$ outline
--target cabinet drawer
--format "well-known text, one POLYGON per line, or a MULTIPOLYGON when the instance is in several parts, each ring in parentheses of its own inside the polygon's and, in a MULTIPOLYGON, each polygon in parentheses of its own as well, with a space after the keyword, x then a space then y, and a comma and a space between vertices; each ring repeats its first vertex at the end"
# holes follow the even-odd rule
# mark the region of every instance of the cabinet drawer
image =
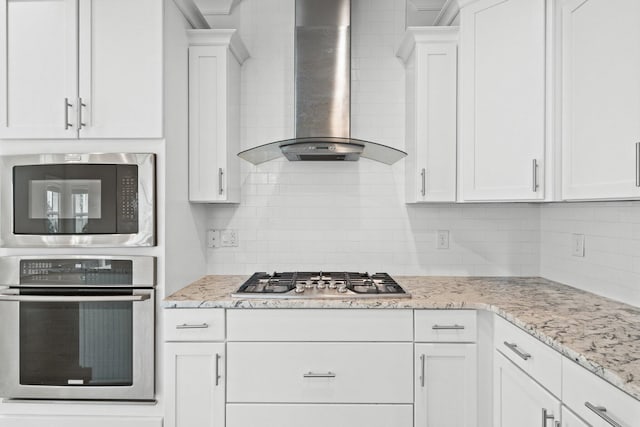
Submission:
POLYGON ((240 404, 228 404, 226 427, 244 427, 249 426, 272 427, 324 427, 328 426, 339 427, 365 426, 370 427, 413 427, 412 405, 354 405, 350 404, 336 405, 292 405, 272 404, 262 405, 240 404))
POLYGON ((162 419, 159 417, 122 417, 94 416, 54 415, 0 415, 0 425, 3 427, 84 427, 88 426, 97 427, 162 427, 162 419))
POLYGON ((412 330, 412 310, 372 309, 351 310, 339 309, 287 309, 261 310, 240 309, 227 311, 228 341, 386 341, 397 342, 402 341, 409 342, 413 341, 412 330))
POLYGON ((597 407, 606 408, 605 416, 624 427, 637 427, 640 419, 640 402, 567 358, 563 358, 562 365, 563 403, 592 426, 597 427, 610 427, 615 424, 609 423, 597 414, 597 407), (589 410, 588 404, 594 408, 589 410))
POLYGON ((413 343, 235 343, 227 343, 227 402, 240 403, 411 403, 413 399, 413 343))
POLYGON ((222 341, 225 337, 225 314, 223 309, 166 309, 163 311, 164 321, 165 341, 222 341))
POLYGON ((505 320, 496 316, 494 335, 494 342, 495 348, 551 392, 555 396, 559 397, 561 393, 561 377, 562 355, 526 332, 505 320))
POLYGON ((414 314, 415 328, 415 342, 475 342, 477 334, 476 321, 476 310, 416 310, 414 314))

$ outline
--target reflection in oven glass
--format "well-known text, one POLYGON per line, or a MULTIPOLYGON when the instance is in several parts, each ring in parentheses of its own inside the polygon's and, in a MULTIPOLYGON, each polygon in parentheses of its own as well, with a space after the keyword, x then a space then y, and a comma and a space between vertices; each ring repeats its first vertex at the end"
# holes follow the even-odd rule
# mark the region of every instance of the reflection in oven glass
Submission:
POLYGON ((64 386, 73 385, 96 386, 125 386, 134 384, 132 368, 133 355, 132 302, 91 302, 73 303, 31 302, 20 304, 20 383, 24 385, 43 385, 64 386))

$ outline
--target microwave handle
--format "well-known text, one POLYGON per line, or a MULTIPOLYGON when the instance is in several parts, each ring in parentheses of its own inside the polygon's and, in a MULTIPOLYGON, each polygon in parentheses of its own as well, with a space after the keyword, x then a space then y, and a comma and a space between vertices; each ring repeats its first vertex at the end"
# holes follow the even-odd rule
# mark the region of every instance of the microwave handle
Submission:
POLYGON ((3 293, 0 293, 0 301, 33 302, 137 302, 149 300, 152 295, 148 294, 119 295, 111 296, 62 296, 40 295, 19 295, 3 293))

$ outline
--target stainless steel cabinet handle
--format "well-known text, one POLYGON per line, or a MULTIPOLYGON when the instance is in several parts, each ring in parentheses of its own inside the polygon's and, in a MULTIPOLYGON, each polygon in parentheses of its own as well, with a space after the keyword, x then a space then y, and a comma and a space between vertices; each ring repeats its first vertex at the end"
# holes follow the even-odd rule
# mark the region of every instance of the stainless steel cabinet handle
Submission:
POLYGON ((466 326, 455 324, 453 325, 434 325, 432 326, 432 330, 464 330, 466 326))
POLYGON ((326 373, 314 373, 310 371, 310 372, 303 374, 304 379, 305 378, 335 378, 336 374, 330 371, 326 373))
POLYGON ((639 142, 637 143, 636 144, 636 187, 640 187, 640 142, 639 142))
POLYGON ((424 387, 425 385, 425 356, 423 353, 420 357, 421 368, 420 381, 421 387, 424 387))
POLYGON ((209 328, 209 324, 205 323, 199 324, 187 324, 185 323, 180 325, 176 325, 176 329, 204 329, 209 328))
POLYGON ((550 420, 554 420, 554 415, 548 415, 548 412, 546 408, 543 408, 542 411, 542 427, 547 427, 547 421, 550 420))
POLYGON ((218 179, 219 177, 219 194, 222 195, 224 191, 223 184, 223 178, 224 172, 222 168, 219 168, 218 179))
POLYGON ((78 130, 82 129, 82 128, 87 125, 83 122, 83 107, 87 107, 86 106, 85 102, 84 104, 82 98, 78 98, 77 120, 78 124, 78 130))
POLYGON ((219 381, 221 377, 219 374, 219 362, 221 357, 220 354, 216 353, 215 358, 216 358, 215 373, 215 386, 217 386, 219 385, 219 381))
POLYGON ((587 401, 584 405, 589 409, 595 413, 605 421, 612 426, 617 427, 622 427, 622 425, 617 422, 610 417, 607 413, 607 408, 600 406, 596 406, 591 403, 587 401))
POLYGON ((424 196, 426 195, 426 172, 425 168, 422 168, 421 171, 421 195, 424 196))
POLYGON ((64 104, 65 112, 64 118, 65 122, 65 130, 67 130, 71 127, 73 127, 73 124, 69 123, 69 108, 73 106, 70 104, 68 98, 65 98, 64 100, 65 106, 64 104))
POLYGON ((532 164, 533 173, 532 182, 533 182, 532 186, 532 190, 533 192, 537 192, 539 187, 538 182, 538 161, 535 159, 533 159, 532 164))
POLYGON ((39 295, 17 295, 0 293, 0 301, 33 302, 138 302, 150 299, 150 294, 145 294, 122 295, 110 296, 61 296, 39 295))
POLYGON ((519 349, 516 343, 509 343, 506 341, 504 341, 504 345, 506 346, 523 359, 526 360, 530 359, 532 356, 528 353, 519 349))

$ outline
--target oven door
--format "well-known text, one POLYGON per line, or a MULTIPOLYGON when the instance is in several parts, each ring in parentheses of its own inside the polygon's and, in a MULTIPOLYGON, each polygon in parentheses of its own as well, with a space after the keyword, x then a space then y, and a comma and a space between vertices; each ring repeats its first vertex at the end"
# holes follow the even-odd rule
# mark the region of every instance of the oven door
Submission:
POLYGON ((154 289, 118 290, 21 289, 19 293, 9 290, 0 291, 0 361, 0 396, 7 398, 26 399, 144 400, 154 400, 154 334, 154 289))

